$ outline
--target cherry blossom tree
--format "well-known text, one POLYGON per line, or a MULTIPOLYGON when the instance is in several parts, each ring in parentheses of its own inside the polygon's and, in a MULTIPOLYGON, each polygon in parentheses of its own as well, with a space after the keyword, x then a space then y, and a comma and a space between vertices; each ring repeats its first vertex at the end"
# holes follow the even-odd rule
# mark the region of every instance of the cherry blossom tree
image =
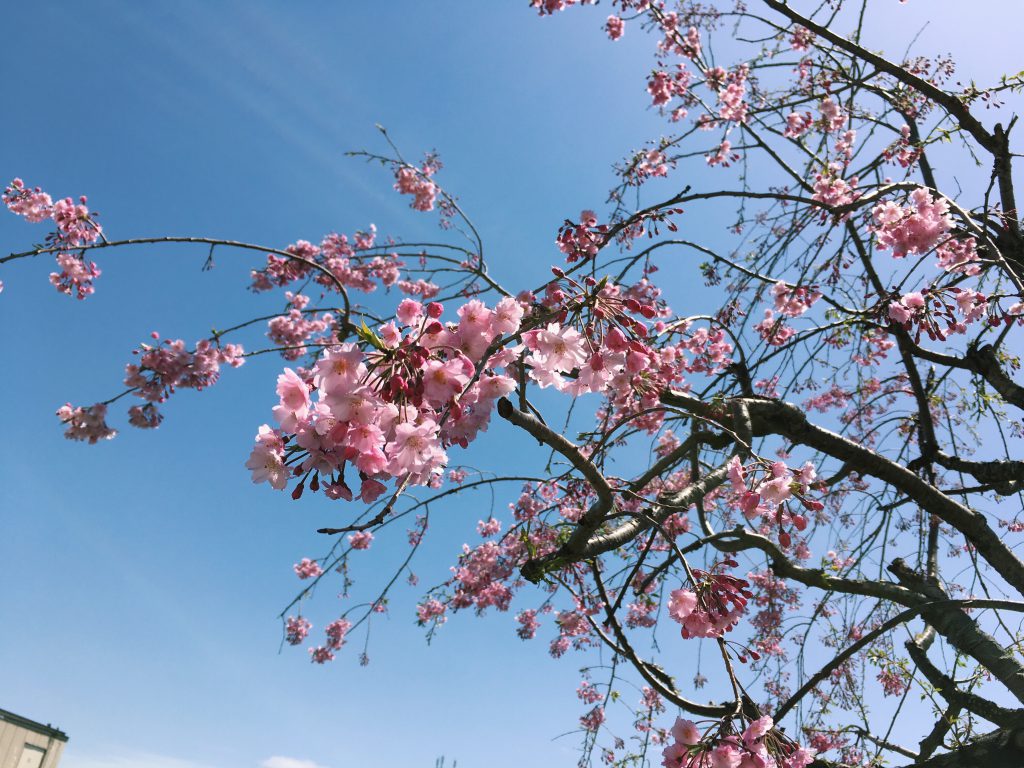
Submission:
MULTIPOLYGON (((300 500, 319 493, 334 501, 323 552, 294 564, 303 589, 282 614, 284 637, 322 665, 335 658, 352 632, 386 609, 387 594, 403 579, 416 584, 410 564, 429 529, 429 512, 457 493, 490 486, 505 499, 486 519, 467 522, 467 544, 444 581, 426 590, 415 618, 431 636, 455 613, 512 613, 521 639, 544 638, 551 655, 586 659, 579 695, 580 762, 696 768, 801 768, 805 766, 1024 764, 1024 565, 1016 552, 1024 527, 1023 386, 1016 382, 1024 312, 1024 248, 1012 173, 1011 118, 1002 102, 1024 89, 1024 74, 963 85, 950 58, 886 58, 861 37, 866 2, 615 0, 603 28, 612 44, 627 34, 651 37, 655 63, 645 86, 666 133, 623 157, 603 213, 586 209, 559 228, 551 273, 530 285, 505 285, 491 275, 482 238, 457 197, 443 186, 438 155, 410 162, 382 130, 384 153, 352 153, 385 169, 415 211, 439 213, 443 238, 413 243, 368 229, 279 247, 204 237, 109 238, 84 197, 59 199, 16 178, 2 194, 11 213, 54 229, 45 241, 0 263, 55 257, 54 288, 80 300, 95 292, 104 251, 163 241, 254 258, 251 290, 283 293, 283 308, 195 341, 151 338, 126 367, 123 392, 95 405, 64 405, 56 412, 68 438, 94 443, 116 436, 109 407, 128 403, 127 422, 142 430, 159 427, 165 403, 180 389, 204 389, 254 354, 279 353, 287 363, 273 391, 267 381, 268 417, 245 464, 255 481, 300 500), (384 585, 325 625, 320 636, 304 613, 317 583, 338 578, 354 590, 347 563, 397 528, 408 530, 409 557, 384 585), (508 475, 499 467, 473 469, 473 443, 484 429, 524 433, 536 444, 532 474, 508 475), (659 279, 659 266, 672 262, 719 291, 720 305, 711 314, 686 314, 686 285, 659 279), (735 216, 730 232, 708 237, 697 222, 711 209, 735 216), (687 183, 695 166, 712 166, 719 183, 696 189, 687 183), (943 172, 955 156, 973 158, 974 178, 943 172), (725 64, 722 48, 744 54, 725 64), (251 349, 262 330, 270 344, 251 349)), ((531 0, 541 17, 589 2, 531 0)), ((873 3, 899 23, 899 3, 873 3)))

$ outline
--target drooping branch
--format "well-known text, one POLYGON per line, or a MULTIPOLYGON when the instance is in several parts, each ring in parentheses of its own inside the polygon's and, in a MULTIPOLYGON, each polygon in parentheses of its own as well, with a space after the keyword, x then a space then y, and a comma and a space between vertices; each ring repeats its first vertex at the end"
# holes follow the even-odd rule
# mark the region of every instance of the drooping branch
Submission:
MULTIPOLYGON (((596 564, 592 564, 591 569, 606 617, 605 624, 612 629, 618 644, 610 643, 622 655, 627 658, 648 682, 669 701, 687 711, 707 717, 722 717, 731 713, 734 708, 729 704, 701 704, 685 698, 676 690, 672 678, 659 667, 641 659, 629 641, 611 607, 611 603, 602 578, 596 564)), ((602 636, 601 631, 591 619, 592 627, 602 636)))
POLYGON ((242 241, 203 237, 166 236, 162 237, 135 238, 120 240, 103 240, 99 242, 78 245, 71 247, 66 246, 37 248, 33 250, 9 254, 0 258, 0 264, 10 261, 51 253, 66 251, 87 251, 137 245, 169 243, 190 243, 220 246, 256 251, 266 254, 271 254, 306 265, 311 269, 320 273, 329 281, 341 296, 344 303, 344 313, 343 322, 347 323, 351 310, 347 290, 336 275, 321 264, 289 252, 242 241))

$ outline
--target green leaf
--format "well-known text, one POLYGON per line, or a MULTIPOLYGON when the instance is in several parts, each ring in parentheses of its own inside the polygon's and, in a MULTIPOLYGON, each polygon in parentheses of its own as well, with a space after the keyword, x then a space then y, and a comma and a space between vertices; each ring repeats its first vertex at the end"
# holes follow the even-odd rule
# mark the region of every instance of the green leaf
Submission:
POLYGON ((381 351, 386 351, 386 347, 381 339, 366 325, 365 320, 362 320, 360 326, 355 329, 356 335, 361 339, 381 351))

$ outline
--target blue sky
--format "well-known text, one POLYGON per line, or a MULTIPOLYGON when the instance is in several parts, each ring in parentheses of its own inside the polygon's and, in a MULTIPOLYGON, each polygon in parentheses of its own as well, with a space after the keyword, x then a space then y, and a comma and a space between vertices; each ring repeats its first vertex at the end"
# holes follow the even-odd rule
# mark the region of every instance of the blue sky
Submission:
MULTIPOLYGON (((323 548, 314 528, 334 522, 326 504, 302 503, 251 485, 243 466, 256 426, 268 420, 279 359, 257 358, 203 394, 181 393, 166 408, 166 423, 154 434, 125 429, 117 440, 91 448, 64 440, 52 411, 67 400, 85 404, 114 394, 131 351, 152 330, 190 341, 276 305, 245 291, 250 258, 222 253, 213 272, 201 273, 204 250, 142 248, 101 254, 96 294, 84 303, 58 296, 46 281, 50 263, 22 261, 2 271, 0 337, 8 372, 0 381, 7 435, 0 445, 0 631, 1 707, 59 726, 70 734, 66 768, 314 768, 430 766, 442 753, 464 765, 574 764, 576 737, 556 740, 578 717, 576 660, 551 661, 541 640, 525 645, 515 636, 512 615, 453 618, 428 649, 410 615, 419 590, 398 590, 389 619, 374 624, 367 669, 356 664, 360 637, 328 668, 312 667, 302 651, 279 651, 278 613, 297 588, 290 564, 323 548)), ((650 65, 647 42, 634 28, 614 46, 599 31, 608 9, 584 9, 541 21, 520 2, 277 3, 180 0, 164 4, 98 0, 4 5, 0 24, 8 33, 0 171, 61 196, 87 193, 112 237, 195 233, 280 245, 375 224, 384 234, 437 238, 435 219, 409 211, 381 170, 342 156, 344 149, 383 149, 373 124, 384 123, 410 157, 436 147, 447 165, 441 179, 464 203, 484 237, 493 273, 512 284, 537 283, 558 256, 552 241, 562 218, 601 204, 612 180, 609 164, 660 131, 642 84, 650 65)), ((958 18, 952 36, 952 2, 911 0, 905 26, 879 28, 879 47, 908 40, 931 12, 920 50, 955 50, 967 72, 1014 67, 1014 23, 987 30, 981 18, 958 18)), ((438 581, 489 506, 484 493, 445 507, 418 570, 424 587, 438 581)), ((0 252, 19 251, 43 233, 9 216, 0 217, 0 252)), ((512 470, 507 434, 491 433, 473 454, 477 464, 512 470)), ((367 553, 366 584, 405 550, 400 530, 367 553)), ((1021 19, 1024 13, 1010 0, 986 4, 1021 19)))

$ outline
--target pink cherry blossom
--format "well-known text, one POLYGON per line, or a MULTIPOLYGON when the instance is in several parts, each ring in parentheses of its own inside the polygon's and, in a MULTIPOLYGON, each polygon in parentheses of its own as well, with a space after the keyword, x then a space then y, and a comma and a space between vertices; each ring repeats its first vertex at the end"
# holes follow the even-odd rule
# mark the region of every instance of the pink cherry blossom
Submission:
POLYGON ((88 442, 94 444, 101 440, 110 440, 118 433, 106 424, 107 405, 103 403, 98 403, 88 407, 74 407, 69 403, 58 409, 56 415, 66 426, 64 436, 69 439, 88 442))
POLYGON ((614 41, 619 39, 623 36, 624 30, 624 22, 619 16, 612 15, 607 18, 605 27, 609 38, 614 41))
POLYGON ((876 205, 872 210, 876 234, 876 247, 880 249, 891 249, 895 258, 902 258, 909 254, 922 254, 932 249, 952 228, 953 222, 949 214, 949 205, 945 199, 933 197, 926 188, 917 188, 910 193, 910 207, 902 208, 890 201, 876 205))
POLYGON ((5 189, 2 196, 3 201, 11 212, 24 217, 28 222, 37 223, 53 217, 53 204, 51 196, 37 187, 33 190, 25 187, 24 182, 19 178, 15 178, 5 189))
POLYGON ((364 550, 369 549, 373 539, 373 534, 368 530, 364 530, 348 535, 348 541, 353 550, 364 550))
POLYGON ((286 633, 285 638, 288 643, 294 645, 300 645, 308 635, 312 625, 308 620, 300 616, 301 617, 289 617, 286 621, 286 633))
POLYGON ((303 558, 300 562, 294 565, 293 569, 300 579, 306 579, 319 577, 323 572, 321 566, 315 561, 308 558, 303 558))

